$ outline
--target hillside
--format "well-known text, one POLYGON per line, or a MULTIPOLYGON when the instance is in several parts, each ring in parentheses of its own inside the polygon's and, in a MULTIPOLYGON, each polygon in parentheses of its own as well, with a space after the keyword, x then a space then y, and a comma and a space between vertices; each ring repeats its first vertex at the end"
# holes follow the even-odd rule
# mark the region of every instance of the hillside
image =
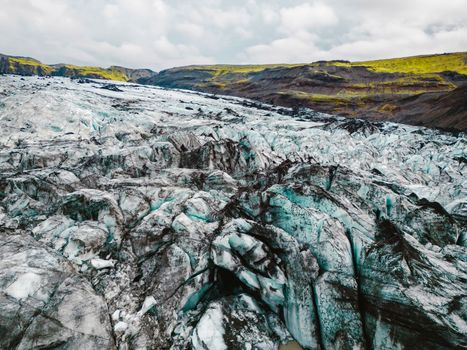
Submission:
POLYGON ((200 65, 172 68, 157 73, 148 69, 132 69, 115 66, 106 68, 79 66, 67 64, 48 65, 32 58, 18 57, 0 55, 0 74, 41 75, 62 76, 74 78, 95 78, 133 82, 172 88, 186 89, 222 95, 229 95, 248 98, 276 105, 296 108, 307 107, 319 111, 349 117, 355 117, 373 120, 384 120, 456 131, 467 131, 467 52, 462 52, 359 62, 339 61, 321 61, 308 64, 228 65, 200 65))
POLYGON ((0 74, 14 74, 28 76, 32 75, 47 76, 61 76, 73 78, 86 78, 105 79, 117 81, 122 81, 141 82, 157 73, 147 69, 133 69, 115 66, 104 68, 89 66, 79 66, 68 64, 59 64, 51 65, 45 64, 33 58, 16 56, 11 56, 0 54, 0 74))
POLYGON ((465 88, 467 81, 467 53, 457 53, 411 57, 362 62, 334 61, 324 61, 307 64, 281 65, 253 65, 239 66, 231 65, 191 66, 168 69, 149 79, 148 83, 166 87, 190 89, 218 94, 246 97, 278 105, 292 107, 308 107, 319 111, 351 117, 360 117, 375 120, 388 120, 417 125, 457 130, 467 130, 467 122, 465 88), (460 105, 460 108, 454 109, 441 113, 440 100, 445 105, 460 105), (420 105, 409 101, 423 101, 420 105))

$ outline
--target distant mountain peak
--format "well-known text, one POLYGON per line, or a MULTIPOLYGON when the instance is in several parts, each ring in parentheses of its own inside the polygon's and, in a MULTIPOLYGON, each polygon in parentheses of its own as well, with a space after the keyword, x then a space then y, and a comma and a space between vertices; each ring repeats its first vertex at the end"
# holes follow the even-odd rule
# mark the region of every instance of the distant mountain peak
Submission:
POLYGON ((81 66, 64 63, 52 64, 45 64, 33 58, 0 54, 0 74, 14 74, 30 76, 30 75, 49 76, 64 76, 74 78, 87 78, 104 79, 120 81, 126 81, 144 83, 144 80, 158 74, 150 69, 134 69, 117 66, 112 66, 108 68, 104 68, 91 66, 81 66))

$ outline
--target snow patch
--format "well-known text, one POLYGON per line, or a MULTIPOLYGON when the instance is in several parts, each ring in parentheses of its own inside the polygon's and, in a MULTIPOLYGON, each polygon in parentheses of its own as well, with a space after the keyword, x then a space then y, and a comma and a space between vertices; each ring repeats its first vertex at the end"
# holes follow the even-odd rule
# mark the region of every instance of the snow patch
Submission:
POLYGON ((41 282, 42 280, 41 276, 31 272, 26 273, 21 275, 5 290, 5 293, 19 300, 24 300, 33 295, 41 288, 41 282))

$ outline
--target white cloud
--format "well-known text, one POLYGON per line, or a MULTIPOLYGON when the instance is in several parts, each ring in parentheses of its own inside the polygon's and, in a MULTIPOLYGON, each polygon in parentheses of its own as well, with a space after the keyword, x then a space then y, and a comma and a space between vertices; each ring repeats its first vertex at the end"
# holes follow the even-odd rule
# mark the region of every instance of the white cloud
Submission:
POLYGON ((437 52, 462 51, 467 49, 467 13, 464 0, 349 0, 239 0, 234 2, 226 0, 119 0, 94 1, 82 0, 1 0, 0 12, 1 52, 9 54, 28 55, 48 63, 63 62, 108 66, 112 64, 158 69, 195 63, 230 63, 307 62, 322 59, 345 59, 358 60, 437 52))
POLYGON ((308 40, 304 40, 299 37, 288 37, 275 40, 268 44, 256 45, 247 48, 244 55, 241 59, 243 63, 268 63, 273 62, 278 63, 297 62, 304 63, 309 62, 317 57, 320 50, 313 43, 312 36, 308 36, 308 40))
POLYGON ((193 40, 198 40, 202 38, 206 34, 203 26, 200 25, 189 21, 184 21, 179 24, 175 29, 176 33, 177 32, 184 37, 193 40))
POLYGON ((467 11, 463 11, 463 0, 456 0, 442 2, 435 0, 393 0, 389 1, 357 0, 350 2, 331 0, 325 3, 310 1, 291 7, 284 8, 280 11, 281 17, 278 38, 249 46, 238 58, 245 62, 271 62, 271 58, 286 62, 297 62, 327 59, 337 59, 360 60, 443 52, 462 51, 467 50, 467 11))
POLYGON ((287 33, 295 33, 337 24, 338 18, 332 8, 322 3, 316 3, 312 4, 304 3, 295 7, 284 8, 280 10, 281 22, 281 29, 287 33))

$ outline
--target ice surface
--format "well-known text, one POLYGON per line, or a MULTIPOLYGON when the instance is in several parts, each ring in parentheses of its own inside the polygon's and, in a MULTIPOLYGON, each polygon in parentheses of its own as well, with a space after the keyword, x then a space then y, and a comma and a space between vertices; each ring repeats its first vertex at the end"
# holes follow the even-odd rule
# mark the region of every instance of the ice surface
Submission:
POLYGON ((228 349, 224 341, 223 335, 224 333, 223 326, 223 314, 220 305, 214 303, 204 314, 197 326, 192 341, 193 349, 197 350, 200 349, 204 349, 221 350, 228 349))
POLYGON ((3 307, 0 328, 11 330, 0 338, 0 348, 50 348, 59 344, 69 348, 112 349, 275 349, 293 339, 304 349, 337 349, 466 348, 466 322, 463 304, 467 279, 466 252, 467 179, 465 135, 402 125, 352 120, 304 110, 299 112, 236 98, 121 83, 118 92, 102 89, 99 80, 83 83, 63 78, 0 76, 0 303, 3 307))
POLYGON ((5 292, 9 295, 19 300, 27 299, 29 296, 33 296, 40 288, 42 279, 41 276, 31 272, 26 273, 18 276, 16 280, 5 289, 5 292))

